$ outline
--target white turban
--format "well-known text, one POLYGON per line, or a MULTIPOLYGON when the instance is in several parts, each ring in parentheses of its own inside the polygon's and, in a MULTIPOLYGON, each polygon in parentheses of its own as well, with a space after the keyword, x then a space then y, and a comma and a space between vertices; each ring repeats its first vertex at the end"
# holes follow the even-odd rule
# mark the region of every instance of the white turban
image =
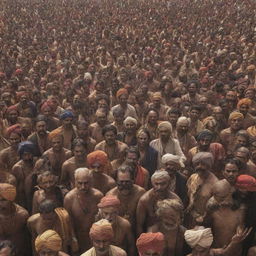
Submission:
POLYGON ((170 180, 170 177, 167 171, 162 170, 158 170, 154 172, 154 173, 151 177, 151 181, 152 181, 156 179, 164 178, 165 179, 170 180))
POLYGON ((84 74, 84 79, 90 80, 91 81, 92 80, 92 76, 91 73, 87 72, 84 74))
POLYGON ((125 126, 127 122, 133 122, 136 126, 138 124, 137 120, 134 118, 129 116, 127 117, 126 118, 123 123, 124 123, 125 126))
POLYGON ((199 228, 200 229, 194 230, 195 229, 187 230, 184 235, 185 236, 185 240, 190 247, 193 248, 198 245, 201 247, 206 248, 210 248, 213 242, 213 237, 212 233, 211 228, 205 228, 202 226, 201 226, 197 228, 199 228))
POLYGON ((174 162, 178 164, 183 168, 184 166, 184 164, 180 156, 171 154, 169 153, 168 153, 162 156, 162 163, 165 164, 170 161, 174 162))
POLYGON ((159 123, 158 128, 159 129, 163 127, 167 129, 171 132, 172 132, 172 126, 170 122, 168 121, 161 121, 163 122, 159 123))
POLYGON ((181 125, 179 124, 186 122, 190 125, 190 119, 184 116, 180 116, 182 117, 179 117, 177 121, 177 125, 181 125))

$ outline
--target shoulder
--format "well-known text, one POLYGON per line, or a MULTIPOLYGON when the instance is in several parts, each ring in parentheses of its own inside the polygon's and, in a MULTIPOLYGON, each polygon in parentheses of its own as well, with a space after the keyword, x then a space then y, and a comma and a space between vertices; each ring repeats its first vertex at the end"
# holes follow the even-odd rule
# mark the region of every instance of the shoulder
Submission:
POLYGON ((98 199, 102 198, 103 196, 102 192, 101 192, 98 190, 94 188, 92 188, 91 191, 91 195, 98 199))
POLYGON ((69 167, 67 166, 74 163, 74 159, 76 158, 72 157, 68 159, 63 163, 63 167, 69 167))
POLYGON ((98 150, 104 148, 104 147, 106 143, 107 142, 103 141, 99 142, 97 145, 96 143, 95 150, 98 149, 98 150))
POLYGON ((123 256, 127 256, 126 252, 122 249, 119 247, 112 245, 110 245, 111 250, 113 253, 113 255, 123 256))
POLYGON ((76 190, 78 189, 75 188, 73 189, 66 194, 64 200, 71 200, 75 197, 76 193, 76 190))
POLYGON ((15 204, 16 208, 16 212, 19 217, 26 220, 29 218, 29 214, 27 210, 19 205, 15 204))
POLYGON ((112 188, 114 189, 109 190, 106 194, 107 195, 118 195, 118 191, 117 187, 112 188))
POLYGON ((28 225, 32 225, 36 223, 38 220, 40 216, 40 213, 36 213, 38 214, 35 214, 29 217, 27 221, 28 225))
POLYGON ((154 148, 154 146, 158 144, 160 140, 158 139, 154 139, 156 140, 152 140, 150 143, 150 146, 154 148))
POLYGON ((141 194, 141 195, 145 193, 146 191, 146 190, 138 185, 134 184, 134 190, 135 194, 141 194))
POLYGON ((94 251, 95 251, 94 247, 90 249, 85 252, 86 253, 81 254, 81 256, 90 256, 94 255, 94 251))

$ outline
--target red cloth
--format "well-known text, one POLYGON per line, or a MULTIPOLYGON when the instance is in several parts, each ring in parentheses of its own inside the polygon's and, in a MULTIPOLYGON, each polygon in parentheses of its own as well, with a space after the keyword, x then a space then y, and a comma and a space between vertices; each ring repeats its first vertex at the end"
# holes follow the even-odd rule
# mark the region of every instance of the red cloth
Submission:
POLYGON ((116 196, 110 195, 106 195, 106 196, 102 198, 100 202, 97 206, 99 207, 97 208, 113 207, 119 207, 120 205, 120 201, 116 196))
POLYGON ((7 133, 8 138, 11 134, 12 133, 16 133, 21 136, 21 125, 20 124, 16 124, 11 126, 7 129, 6 133, 7 131, 7 133))
POLYGON ((13 111, 17 111, 19 113, 18 109, 16 105, 11 105, 13 106, 8 107, 6 111, 7 115, 8 114, 13 111))
POLYGON ((107 220, 103 219, 93 224, 90 230, 89 234, 91 238, 91 239, 95 240, 99 240, 110 241, 113 239, 114 233, 113 235, 113 230, 111 225, 107 220))
POLYGON ((104 166, 108 164, 108 158, 107 154, 103 151, 99 150, 97 150, 87 155, 87 162, 89 167, 91 167, 96 163, 101 164, 99 165, 104 166))
POLYGON ((252 102, 249 98, 244 98, 240 100, 239 101, 237 105, 238 110, 239 109, 241 105, 248 105, 246 106, 250 107, 252 102))
POLYGON ((135 184, 140 186, 143 187, 144 187, 145 181, 145 176, 146 172, 144 168, 143 167, 138 165, 137 168, 137 174, 135 178, 135 184))
POLYGON ((126 94, 128 95, 128 90, 124 88, 122 88, 118 90, 116 94, 116 96, 118 99, 121 95, 126 94))
POLYGON ((252 192, 256 191, 256 179, 253 177, 249 175, 242 175, 238 176, 238 177, 236 181, 236 185, 235 183, 236 188, 245 190, 250 191, 254 191, 252 192))

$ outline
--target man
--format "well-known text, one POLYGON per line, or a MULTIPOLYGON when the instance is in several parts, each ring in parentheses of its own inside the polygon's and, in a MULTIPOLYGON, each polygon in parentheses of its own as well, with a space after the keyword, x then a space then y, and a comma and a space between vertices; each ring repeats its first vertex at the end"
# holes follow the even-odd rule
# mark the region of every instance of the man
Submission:
POLYGON ((34 244, 37 236, 42 234, 47 230, 51 229, 58 233, 62 240, 62 245, 61 249, 67 253, 76 253, 78 250, 78 245, 76 237, 75 237, 73 228, 68 212, 63 208, 57 208, 53 200, 45 199, 40 203, 39 208, 39 213, 35 214, 28 218, 27 225, 29 230, 31 234, 32 240, 31 239, 33 251, 35 252, 34 244))
POLYGON ((135 226, 136 210, 138 202, 142 195, 146 192, 145 189, 135 184, 134 183, 134 174, 133 170, 130 166, 126 166, 124 165, 118 168, 116 176, 116 180, 117 186, 110 190, 107 194, 108 195, 112 195, 117 196, 120 201, 119 214, 119 216, 123 217, 129 221, 132 226, 133 230, 135 230, 135 226))
POLYGON ((50 163, 52 170, 53 173, 60 178, 61 173, 61 169, 62 165, 65 161, 71 157, 72 153, 71 151, 65 148, 64 147, 64 140, 63 135, 58 133, 58 132, 55 133, 51 132, 50 135, 51 148, 44 152, 43 156, 41 157, 48 159, 50 163))
POLYGON ((213 155, 208 152, 199 152, 194 156, 192 160, 195 172, 195 173, 190 176, 187 183, 189 200, 189 204, 187 208, 187 212, 189 213, 190 220, 188 224, 190 226, 194 226, 195 223, 200 222, 205 214, 207 201, 209 200, 212 195, 212 187, 218 180, 217 178, 211 171, 213 164, 213 155))
POLYGON ((48 100, 44 102, 41 107, 41 112, 45 118, 46 126, 46 130, 50 132, 58 128, 60 124, 60 120, 54 116, 55 109, 53 105, 54 105, 53 100, 48 100))
POLYGON ((79 243, 80 252, 83 251, 88 250, 91 246, 89 235, 89 230, 91 226, 94 221, 95 216, 97 212, 97 205, 100 201, 103 195, 99 190, 92 188, 92 173, 89 169, 85 168, 78 168, 75 172, 75 188, 70 191, 64 198, 64 207, 68 212, 70 216, 72 222, 74 226, 74 230, 79 243))
POLYGON ((126 252, 122 249, 116 246, 112 245, 111 244, 112 239, 113 241, 114 233, 111 224, 108 220, 103 219, 99 221, 94 223, 90 229, 90 233, 89 234, 92 241, 93 247, 89 250, 82 254, 81 256, 127 256, 126 252))
POLYGON ((87 155, 87 162, 88 166, 92 171, 92 184, 93 188, 95 188, 99 190, 104 194, 106 194, 109 190, 113 188, 116 184, 114 179, 108 175, 111 171, 111 165, 109 161, 106 153, 100 150, 97 150, 87 155))
POLYGON ((102 134, 102 130, 104 126, 108 124, 107 116, 106 112, 101 109, 98 109, 95 114, 96 118, 96 122, 90 124, 89 129, 90 134, 93 139, 98 143, 104 140, 104 138, 102 134))
POLYGON ((227 127, 227 121, 224 115, 222 108, 219 106, 215 106, 217 107, 213 107, 212 111, 212 115, 216 121, 217 123, 216 128, 216 130, 219 134, 219 132, 227 127))
POLYGON ((164 170, 168 172, 169 175, 171 180, 169 189, 173 192, 179 196, 182 201, 184 206, 186 207, 188 202, 187 193, 187 188, 186 184, 187 182, 187 178, 183 175, 181 173, 181 168, 184 168, 184 165, 180 157, 172 154, 167 153, 169 154, 165 154, 162 158, 162 162, 164 166, 164 170))
POLYGON ((74 117, 74 115, 71 111, 67 110, 66 110, 60 115, 60 119, 62 123, 62 125, 56 129, 51 132, 50 135, 51 137, 51 134, 58 134, 62 135, 64 139, 63 144, 64 148, 69 149, 70 151, 72 143, 72 142, 76 136, 75 126, 72 125, 74 117))
POLYGON ((39 174, 37 178, 37 182, 38 184, 39 190, 35 191, 33 197, 32 209, 32 213, 34 214, 39 212, 39 207, 40 203, 46 199, 51 199, 55 203, 57 207, 61 207, 63 206, 63 202, 66 191, 58 186, 57 185, 58 177, 57 177, 49 171, 45 171, 45 172, 39 174))
POLYGON ((111 223, 114 235, 114 236, 112 240, 112 244, 121 248, 125 250, 126 251, 128 256, 134 256, 135 251, 134 238, 132 232, 131 225, 129 221, 124 218, 119 216, 119 213, 120 201, 116 196, 110 195, 105 195, 107 196, 103 197, 98 205, 99 211, 97 218, 100 218, 108 220, 111 223))
POLYGON ((31 200, 29 203, 29 198, 26 198, 25 189, 26 180, 29 175, 33 172, 34 164, 33 158, 34 154, 34 145, 31 141, 20 142, 18 149, 18 151, 21 160, 14 165, 11 172, 14 176, 16 179, 16 183, 17 193, 16 202, 20 205, 28 209, 29 209, 29 204, 31 204, 31 200))
POLYGON ((36 118, 35 127, 35 132, 31 134, 28 138, 28 141, 31 141, 35 146, 35 151, 34 155, 38 157, 40 157, 44 152, 50 148, 50 143, 48 134, 50 133, 46 130, 46 124, 45 117, 41 115, 36 118))
POLYGON ((237 105, 237 110, 238 108, 239 112, 243 114, 244 118, 243 125, 243 129, 245 129, 245 130, 251 126, 255 125, 256 121, 256 118, 252 116, 249 112, 252 102, 251 100, 247 98, 240 99, 237 105))
POLYGON ((194 136, 193 136, 189 133, 190 121, 187 117, 181 116, 183 117, 178 118, 176 126, 177 136, 177 138, 180 144, 180 146, 185 156, 188 157, 188 153, 190 149, 196 146, 196 141, 194 136))
POLYGON ((124 143, 120 141, 116 140, 117 132, 117 128, 113 125, 105 125, 102 130, 102 134, 104 138, 104 140, 96 145, 95 148, 95 150, 101 150, 108 154, 108 159, 111 161, 118 159, 123 155, 123 150, 124 152, 127 148, 127 145, 124 143))
POLYGON ((142 233, 136 242, 136 245, 138 249, 140 256, 147 256, 151 255, 158 256, 162 256, 163 254, 164 249, 165 245, 164 236, 162 233, 158 232, 156 233, 142 233))
POLYGON ((125 113, 123 109, 124 108, 120 108, 122 107, 120 106, 113 109, 112 114, 113 114, 114 122, 112 122, 112 126, 113 125, 117 128, 117 132, 120 133, 120 132, 124 132, 124 124, 123 124, 125 113))
POLYGON ((74 174, 75 170, 82 167, 86 167, 86 156, 87 158, 86 143, 81 139, 77 138, 72 142, 73 154, 74 156, 65 161, 62 166, 60 182, 63 185, 69 190, 70 190, 75 187, 74 186, 74 174))
POLYGON ((196 104, 200 101, 201 95, 197 93, 199 88, 199 84, 198 81, 197 81, 192 80, 188 82, 187 87, 187 91, 188 93, 182 96, 182 100, 185 101, 186 101, 192 104, 196 104))
MULTIPOLYGON (((157 111, 158 110, 153 109, 149 109, 147 112, 145 120, 144 128, 147 129, 150 134, 150 140, 156 139, 158 134, 158 127, 159 115, 157 111)), ((144 114, 145 116, 145 113, 144 114)))
POLYGON ((49 229, 40 235, 38 235, 35 241, 35 249, 38 255, 39 256, 51 255, 52 256, 67 256, 69 255, 61 251, 62 247, 62 240, 58 233, 56 231, 49 229))
POLYGON ((29 246, 29 242, 27 234, 26 223, 29 216, 28 212, 24 208, 14 203, 16 195, 16 188, 12 185, 5 183, 1 183, 0 186, 0 228, 1 226, 0 233, 0 240, 9 240, 15 244, 17 248, 19 256, 26 256, 30 255, 29 246))
POLYGON ((158 169, 163 167, 161 160, 163 155, 167 153, 169 153, 180 156, 184 162, 187 159, 181 149, 179 142, 177 139, 172 138, 172 127, 170 123, 171 122, 166 121, 159 123, 158 128, 159 134, 159 138, 150 142, 150 146, 154 148, 154 149, 158 151, 158 169))
POLYGON ((235 136, 238 131, 242 129, 244 117, 242 113, 238 112, 233 112, 229 115, 229 119, 228 119, 230 127, 225 129, 221 131, 220 136, 221 144, 223 145, 227 155, 228 156, 232 155, 233 151, 234 151, 235 141, 235 136))
POLYGON ((201 112, 201 107, 197 105, 194 105, 190 108, 189 113, 190 127, 189 131, 191 134, 191 135, 195 136, 200 132, 202 131, 204 127, 202 122, 199 120, 201 112))
POLYGON ((171 199, 176 199, 180 200, 180 198, 174 193, 169 190, 170 182, 171 181, 168 172, 161 170, 162 171, 157 171, 152 175, 151 180, 151 181, 153 188, 146 192, 140 199, 138 203, 136 214, 137 234, 138 235, 139 235, 144 232, 144 228, 147 228, 155 224, 157 219, 156 212, 155 213, 156 205, 158 200, 171 199))

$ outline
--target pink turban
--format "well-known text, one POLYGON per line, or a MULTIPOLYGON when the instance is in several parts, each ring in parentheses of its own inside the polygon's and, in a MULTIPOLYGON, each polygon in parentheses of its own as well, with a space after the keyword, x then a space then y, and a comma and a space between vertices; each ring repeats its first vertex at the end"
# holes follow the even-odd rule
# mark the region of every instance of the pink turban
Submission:
POLYGON ((93 224, 90 230, 89 234, 91 238, 91 239, 95 240, 99 240, 110 241, 113 239, 114 235, 111 223, 105 219, 103 219, 93 224))
POLYGON ((108 157, 106 153, 105 152, 100 150, 95 150, 97 151, 94 151, 87 155, 87 162, 89 167, 91 167, 96 163, 101 164, 99 165, 103 166, 107 165, 109 161, 108 162, 108 157))
POLYGON ((114 207, 119 207, 120 205, 120 201, 116 196, 110 195, 106 195, 106 196, 102 198, 100 202, 97 206, 98 206, 98 208, 114 207))

